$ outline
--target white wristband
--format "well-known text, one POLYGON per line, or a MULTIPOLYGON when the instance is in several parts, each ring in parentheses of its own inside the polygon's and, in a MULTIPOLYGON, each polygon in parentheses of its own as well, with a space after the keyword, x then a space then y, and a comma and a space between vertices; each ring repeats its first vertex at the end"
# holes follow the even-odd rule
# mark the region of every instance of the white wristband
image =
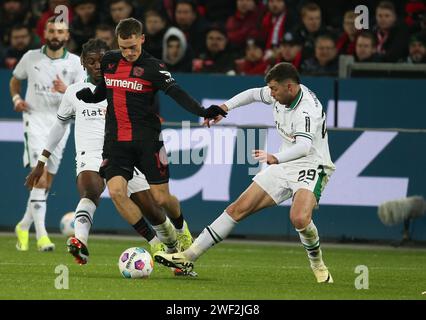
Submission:
POLYGON ((15 101, 22 100, 21 96, 19 94, 15 94, 12 98, 12 100, 15 104, 17 102, 15 101))
POLYGON ((38 158, 38 162, 39 161, 43 163, 46 163, 48 161, 48 157, 45 156, 41 154, 40 155, 38 158))

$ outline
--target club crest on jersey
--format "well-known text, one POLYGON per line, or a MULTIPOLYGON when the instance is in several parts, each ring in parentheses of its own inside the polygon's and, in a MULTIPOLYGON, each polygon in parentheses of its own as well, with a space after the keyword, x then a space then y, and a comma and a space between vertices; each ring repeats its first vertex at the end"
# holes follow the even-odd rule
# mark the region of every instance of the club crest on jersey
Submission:
POLYGON ((65 69, 63 69, 62 72, 63 77, 67 77, 66 76, 68 73, 69 72, 65 69))
POLYGON ((107 67, 107 69, 109 69, 110 70, 115 68, 116 64, 117 63, 109 63, 107 67))
POLYGON ((143 75, 144 73, 144 68, 136 66, 136 67, 133 68, 133 75, 139 77, 143 75))

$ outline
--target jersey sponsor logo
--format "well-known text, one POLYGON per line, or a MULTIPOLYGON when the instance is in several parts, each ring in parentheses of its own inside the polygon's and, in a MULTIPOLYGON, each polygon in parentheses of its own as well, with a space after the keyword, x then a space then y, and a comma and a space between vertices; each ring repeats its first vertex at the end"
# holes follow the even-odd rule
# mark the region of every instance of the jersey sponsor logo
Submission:
POLYGON ((142 91, 143 89, 143 84, 138 82, 137 80, 131 81, 127 80, 113 79, 107 78, 105 75, 105 82, 108 88, 109 87, 122 88, 126 89, 130 89, 138 91, 142 91))
POLYGON ((99 108, 95 109, 84 109, 81 113, 85 118, 96 117, 100 117, 105 118, 106 113, 106 109, 104 108, 99 108))

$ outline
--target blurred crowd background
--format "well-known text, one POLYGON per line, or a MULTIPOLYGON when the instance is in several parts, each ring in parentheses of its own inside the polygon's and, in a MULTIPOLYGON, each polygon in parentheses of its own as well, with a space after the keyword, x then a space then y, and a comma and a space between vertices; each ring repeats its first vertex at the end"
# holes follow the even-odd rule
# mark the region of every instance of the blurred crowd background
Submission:
POLYGON ((54 15, 55 6, 64 5, 69 8, 70 40, 66 48, 79 56, 83 44, 89 39, 95 37, 103 39, 113 48, 118 48, 114 33, 115 26, 122 18, 134 17, 143 22, 146 39, 143 48, 156 57, 163 60, 171 72, 263 75, 275 64, 283 61, 290 62, 304 75, 337 76, 339 55, 352 55, 357 62, 426 63, 426 5, 424 1, 413 0, 387 1, 367 0, 363 1, 341 0, 136 0, 0 0, 0 68, 13 69, 24 53, 30 49, 38 48, 44 44, 43 31, 47 19, 54 15), (368 29, 357 29, 354 22, 357 18, 354 8, 360 4, 366 5, 369 9, 368 29))

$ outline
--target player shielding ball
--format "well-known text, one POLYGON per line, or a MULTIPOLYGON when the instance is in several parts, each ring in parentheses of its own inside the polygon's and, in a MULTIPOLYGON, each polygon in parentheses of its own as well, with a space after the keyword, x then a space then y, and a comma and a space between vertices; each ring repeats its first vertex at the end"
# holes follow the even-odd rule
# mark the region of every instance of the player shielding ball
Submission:
MULTIPOLYGON (((105 118, 107 104, 106 100, 95 104, 82 102, 76 98, 76 92, 84 88, 94 89, 96 85, 103 78, 100 69, 100 61, 109 48, 102 40, 91 39, 83 45, 81 60, 83 66, 88 72, 87 80, 68 86, 59 108, 56 121, 49 134, 46 146, 36 166, 27 178, 26 185, 30 188, 40 179, 47 161, 67 131, 71 121, 75 118, 75 140, 77 185, 80 196, 80 201, 75 211, 75 236, 68 239, 67 244, 68 250, 76 259, 79 264, 86 264, 89 258, 88 243, 89 232, 93 223, 94 213, 99 203, 100 197, 105 187, 105 183, 99 172, 102 162, 102 148, 104 140, 105 118)), ((138 171, 128 185, 128 193, 145 215, 152 225, 162 224, 165 220, 164 212, 151 205, 154 201, 150 193, 144 190, 149 190, 149 186, 143 174, 138 171)), ((169 235, 160 234, 158 239, 155 234, 145 221, 139 211, 137 211, 122 217, 133 226, 138 233, 148 240, 151 246, 151 253, 162 249, 162 240, 172 247, 176 245, 176 232, 169 235)))
MULTIPOLYGON (((194 261, 212 246, 220 242, 228 236, 237 223, 253 213, 265 208, 279 204, 289 198, 293 198, 290 213, 290 220, 298 233, 303 246, 307 252, 311 267, 318 283, 332 283, 333 279, 322 258, 318 232, 312 218, 312 212, 318 205, 321 194, 330 176, 336 168, 330 158, 326 125, 326 118, 321 104, 314 93, 301 83, 297 70, 290 63, 280 63, 273 67, 264 78, 268 86, 247 90, 235 96, 221 105, 222 109, 228 112, 233 109, 256 101, 271 105, 277 130, 283 139, 282 145, 278 153, 272 154, 262 150, 253 150, 253 156, 261 162, 266 162, 270 165, 254 177, 253 182, 213 223, 206 227, 190 248, 180 253, 172 254, 158 253, 154 255, 156 261, 170 267, 176 267, 192 271, 194 261)), ((220 122, 220 116, 214 122, 220 122)))
MULTIPOLYGON (((61 22, 56 22, 56 16, 48 19, 44 32, 46 43, 42 48, 28 51, 19 62, 14 70, 10 83, 10 91, 16 112, 22 112, 24 127, 24 166, 34 168, 46 142, 51 127, 56 120, 56 114, 64 93, 68 85, 81 81, 85 78, 85 72, 80 63, 79 57, 68 52, 64 46, 69 38, 68 24, 61 22), (21 88, 21 81, 28 79, 27 91, 24 99, 20 96, 21 88)), ((36 230, 37 246, 40 251, 50 251, 54 249, 54 245, 49 238, 45 227, 46 205, 47 198, 54 176, 58 170, 69 134, 69 129, 67 129, 57 147, 52 154, 41 177, 30 193, 24 216, 14 229, 18 239, 16 247, 19 251, 27 251, 29 247, 29 230, 33 222, 36 230)))
MULTIPOLYGON (((163 91, 190 112, 199 116, 212 119, 216 118, 219 114, 226 115, 225 111, 216 106, 205 109, 182 89, 177 84, 166 69, 164 63, 143 50, 143 44, 145 40, 142 23, 135 19, 122 19, 115 29, 120 50, 109 51, 102 59, 101 70, 103 77, 93 92, 90 88, 85 88, 76 93, 77 97, 87 103, 97 103, 107 98, 108 103, 105 130, 105 138, 103 153, 104 163, 101 169, 107 181, 107 185, 112 199, 118 211, 125 216, 139 210, 135 203, 127 195, 127 183, 133 177, 134 167, 138 168, 145 176, 150 186, 150 191, 158 204, 171 213, 176 210, 179 214, 179 204, 176 198, 170 195, 168 183, 169 179, 169 169, 167 161, 167 156, 161 136, 161 124, 153 103, 155 95, 159 90, 163 91)), ((157 234, 170 230, 173 226, 168 218, 164 224, 153 227, 157 234)), ((185 228, 181 217, 181 234, 185 237, 185 228)), ((187 242, 188 246, 193 242, 188 230, 187 242)))

